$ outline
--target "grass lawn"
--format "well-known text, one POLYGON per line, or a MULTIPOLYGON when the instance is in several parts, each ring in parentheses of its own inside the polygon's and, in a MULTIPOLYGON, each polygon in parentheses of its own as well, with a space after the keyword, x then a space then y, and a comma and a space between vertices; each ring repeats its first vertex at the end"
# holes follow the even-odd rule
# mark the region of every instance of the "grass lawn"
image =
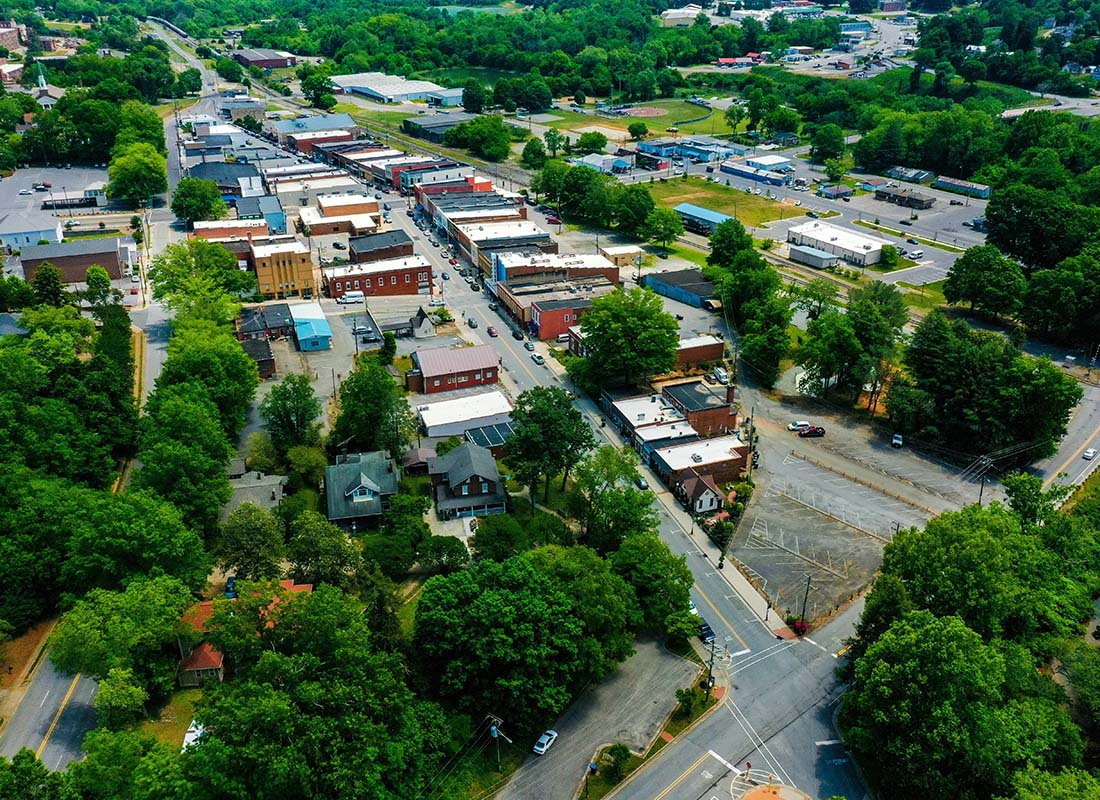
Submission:
POLYGON ((417 577, 403 582, 399 588, 400 595, 404 598, 404 602, 398 610, 397 615, 402 632, 406 636, 411 638, 417 605, 422 595, 423 585, 427 577, 417 577))
POLYGON ((403 120, 416 115, 404 112, 390 111, 377 111, 370 109, 366 109, 354 104, 338 102, 333 109, 333 113, 347 113, 358 122, 365 122, 399 131, 403 120))
POLYGON ((804 216, 804 212, 799 208, 770 199, 762 195, 749 194, 742 190, 707 181, 697 177, 690 177, 686 180, 677 177, 663 183, 658 180, 647 185, 656 203, 671 208, 683 202, 692 203, 716 211, 734 216, 747 226, 758 226, 770 221, 804 216))
POLYGON ((444 68, 415 72, 412 77, 417 79, 433 81, 443 85, 455 87, 462 86, 471 78, 477 79, 487 86, 495 84, 502 77, 517 77, 520 73, 512 71, 481 67, 461 67, 457 68, 444 68))
POLYGON ((899 256, 897 260, 897 265, 892 268, 886 268, 879 263, 868 265, 868 269, 880 273, 888 273, 897 270, 905 269, 916 265, 916 262, 907 258, 899 256))
POLYGON ((160 741, 177 749, 182 746, 184 736, 194 717, 194 705, 201 696, 201 688, 178 689, 161 710, 158 718, 154 720, 147 720, 141 723, 140 731, 151 735, 160 741))
POLYGON ((907 305, 913 308, 928 311, 948 305, 942 291, 945 281, 939 281, 920 286, 898 281, 897 286, 903 290, 903 297, 907 305))

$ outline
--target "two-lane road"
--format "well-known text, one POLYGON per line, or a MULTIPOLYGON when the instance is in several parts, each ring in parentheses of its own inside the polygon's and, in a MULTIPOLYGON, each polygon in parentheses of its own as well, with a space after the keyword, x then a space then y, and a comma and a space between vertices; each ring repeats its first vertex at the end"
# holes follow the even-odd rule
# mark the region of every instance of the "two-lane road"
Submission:
POLYGON ((81 676, 72 676, 59 672, 45 656, 43 661, 36 670, 21 704, 0 735, 0 754, 9 758, 25 748, 35 753, 50 770, 62 770, 72 761, 82 758, 81 748, 84 736, 95 724, 94 697, 98 687, 94 680, 81 676))

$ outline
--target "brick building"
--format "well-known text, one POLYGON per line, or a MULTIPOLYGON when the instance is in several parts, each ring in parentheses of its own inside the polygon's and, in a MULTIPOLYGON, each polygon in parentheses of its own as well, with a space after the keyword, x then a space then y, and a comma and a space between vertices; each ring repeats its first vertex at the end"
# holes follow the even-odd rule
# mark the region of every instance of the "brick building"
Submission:
POLYGON ((400 229, 396 228, 392 230, 351 238, 348 243, 350 260, 354 263, 364 263, 394 259, 412 256, 414 251, 412 240, 407 233, 400 229))
POLYGON ((711 335, 704 335, 680 340, 677 352, 676 368, 688 368, 699 365, 720 361, 724 358, 724 343, 721 338, 711 335))
POLYGON ((737 436, 727 435, 658 449, 653 452, 651 461, 653 469, 667 486, 676 487, 692 478, 710 477, 716 485, 739 480, 747 465, 748 448, 737 436))
POLYGON ((350 291, 361 291, 367 297, 404 295, 431 295, 433 286, 431 264, 422 256, 414 255, 405 258, 328 267, 322 269, 324 287, 328 295, 335 299, 340 299, 350 291))
POLYGON ((279 299, 296 296, 307 298, 313 297, 316 288, 313 265, 309 248, 296 240, 267 244, 253 244, 251 250, 251 261, 255 270, 260 293, 266 299, 279 299))
POLYGON ((686 382, 667 384, 662 387, 661 391, 672 407, 679 411, 696 431, 702 436, 712 436, 737 429, 737 413, 732 404, 734 387, 721 387, 721 394, 700 379, 686 382))
POLYGON ((102 266, 113 280, 120 279, 123 274, 136 259, 136 254, 131 247, 124 245, 120 236, 102 239, 79 239, 55 244, 27 246, 22 248, 20 257, 26 281, 32 281, 37 270, 44 263, 49 262, 60 270, 63 283, 81 283, 85 280, 87 269, 94 265, 102 266))
POLYGON ((435 348, 415 351, 412 355, 413 367, 406 374, 406 386, 409 390, 429 394, 499 382, 499 359, 493 347, 486 344, 471 347, 435 348))
POLYGON ((503 252, 495 255, 493 259, 493 279, 498 282, 504 282, 522 278, 540 277, 553 280, 568 279, 582 282, 594 277, 601 277, 613 284, 620 284, 620 269, 607 258, 601 255, 587 254, 559 254, 535 252, 503 252))
POLYGON ((317 144, 326 143, 348 142, 354 140, 354 136, 350 131, 338 130, 334 131, 307 131, 287 135, 287 143, 290 147, 303 154, 312 154, 317 144))
POLYGON ((271 69, 291 67, 296 65, 296 58, 292 55, 265 48, 243 49, 232 53, 232 58, 246 68, 253 66, 263 69, 271 69))
POLYGON ((550 339, 566 333, 590 307, 594 298, 610 294, 617 287, 602 276, 594 276, 584 281, 548 280, 542 278, 524 279, 497 284, 497 296, 502 306, 523 328, 539 339, 550 339))
POLYGON ((220 220, 196 221, 193 225, 193 238, 201 238, 209 240, 232 239, 248 239, 254 237, 268 236, 269 228, 267 221, 263 219, 237 219, 235 220, 220 220))

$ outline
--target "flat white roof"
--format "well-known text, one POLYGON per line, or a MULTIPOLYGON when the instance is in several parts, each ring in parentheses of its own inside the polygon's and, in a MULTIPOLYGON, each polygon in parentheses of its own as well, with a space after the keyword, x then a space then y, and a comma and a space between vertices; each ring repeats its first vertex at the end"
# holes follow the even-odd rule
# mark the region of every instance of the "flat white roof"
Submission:
POLYGON ((295 180, 282 181, 276 184, 276 190, 279 194, 308 191, 322 191, 326 190, 362 186, 348 175, 347 177, 334 177, 307 181, 295 180))
POLYGON ((535 236, 541 235, 549 237, 548 233, 533 222, 527 221, 518 221, 514 222, 498 222, 479 224, 459 225, 458 230, 468 237, 474 243, 512 237, 535 236))
POLYGON ((378 227, 376 216, 368 213, 340 214, 323 215, 320 210, 314 207, 302 207, 299 211, 299 216, 303 224, 308 227, 325 223, 350 222, 353 227, 359 230, 378 227))
POLYGON ((603 256, 594 254, 549 254, 527 255, 514 253, 500 255, 499 262, 506 268, 510 267, 531 266, 549 269, 581 268, 598 269, 617 269, 613 263, 603 256))
POLYGON ((372 204, 377 208, 378 203, 375 199, 364 194, 333 194, 317 195, 316 202, 320 205, 333 207, 368 203, 372 204))
POLYGON ((430 262, 418 253, 412 256, 358 264, 353 264, 325 267, 322 271, 329 279, 336 279, 351 276, 362 276, 388 272, 396 269, 419 268, 430 268, 430 262))
POLYGON ((859 234, 844 228, 817 221, 810 221, 789 229, 789 235, 793 234, 802 236, 854 252, 875 251, 890 242, 876 237, 859 234))
POLYGON ((622 399, 612 404, 615 409, 622 415, 624 419, 634 426, 670 422, 684 422, 684 416, 677 410, 670 405, 663 395, 655 394, 647 396, 622 399))
POLYGON ((195 221, 193 224, 193 231, 227 228, 253 228, 258 229, 262 228, 266 230, 267 226, 266 220, 262 219, 248 219, 242 220, 233 219, 229 220, 211 220, 195 221))
POLYGON ((254 257, 269 257, 278 254, 290 253, 297 254, 307 254, 311 251, 307 246, 297 241, 290 241, 271 244, 259 245, 253 244, 252 248, 254 257))
POLYGON ((512 405, 505 395, 499 390, 485 393, 455 399, 417 406, 416 409, 424 426, 429 429, 444 425, 500 414, 511 413, 512 405))
POLYGON ((359 163, 371 162, 377 160, 381 160, 396 157, 401 155, 403 152, 395 149, 377 149, 371 150, 364 147, 364 150, 342 154, 343 158, 359 163))
POLYGON ((288 133, 287 136, 297 141, 305 141, 324 138, 341 136, 351 138, 351 133, 342 129, 333 129, 335 130, 315 131, 307 131, 299 133, 288 133))
POLYGON ((438 91, 444 87, 429 81, 412 80, 379 72, 368 72, 331 76, 332 83, 338 87, 351 88, 364 88, 385 95, 438 91))
POLYGON ((680 421, 670 422, 642 427, 636 430, 635 434, 639 440, 648 442, 666 439, 677 439, 697 435, 697 433, 687 421, 680 421))
POLYGON ((611 255, 635 255, 644 253, 644 251, 641 247, 634 245, 623 245, 619 246, 605 246, 600 249, 605 253, 611 255))
POLYGON ((692 348, 697 347, 716 344, 724 344, 722 339, 713 335, 703 335, 689 338, 681 339, 678 345, 680 349, 692 348))
POLYGON ((520 214, 517 209, 499 208, 485 208, 481 209, 445 211, 441 214, 445 218, 456 223, 483 218, 490 216, 509 216, 520 220, 520 214))
POLYGON ((677 445, 657 450, 657 454, 670 470, 674 471, 704 464, 720 463, 738 457, 738 451, 746 449, 744 444, 735 434, 697 441, 689 444, 677 445), (700 456, 698 460, 692 456, 700 456))
POLYGON ((319 302, 307 302, 305 303, 293 303, 289 306, 291 315, 294 320, 325 320, 326 318, 322 308, 319 302))
POLYGON ((747 158, 746 161, 750 161, 755 164, 760 165, 764 167, 781 165, 790 163, 790 159, 776 155, 766 155, 747 158))

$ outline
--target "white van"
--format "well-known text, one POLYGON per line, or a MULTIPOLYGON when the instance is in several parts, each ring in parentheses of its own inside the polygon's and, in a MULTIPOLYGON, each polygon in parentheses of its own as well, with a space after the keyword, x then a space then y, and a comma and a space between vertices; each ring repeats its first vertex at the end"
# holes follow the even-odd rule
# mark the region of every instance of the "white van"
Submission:
POLYGON ((352 304, 365 302, 365 294, 361 291, 352 291, 344 293, 343 297, 337 298, 337 304, 352 304))
POLYGON ((727 385, 729 380, 728 372, 723 367, 715 367, 713 373, 714 377, 717 381, 719 383, 723 385, 727 385))
POLYGON ((917 249, 909 252, 908 257, 912 260, 917 260, 923 258, 924 254, 923 250, 917 249))
POLYGON ((569 333, 561 333, 556 338, 556 343, 568 343, 570 339, 569 333))

